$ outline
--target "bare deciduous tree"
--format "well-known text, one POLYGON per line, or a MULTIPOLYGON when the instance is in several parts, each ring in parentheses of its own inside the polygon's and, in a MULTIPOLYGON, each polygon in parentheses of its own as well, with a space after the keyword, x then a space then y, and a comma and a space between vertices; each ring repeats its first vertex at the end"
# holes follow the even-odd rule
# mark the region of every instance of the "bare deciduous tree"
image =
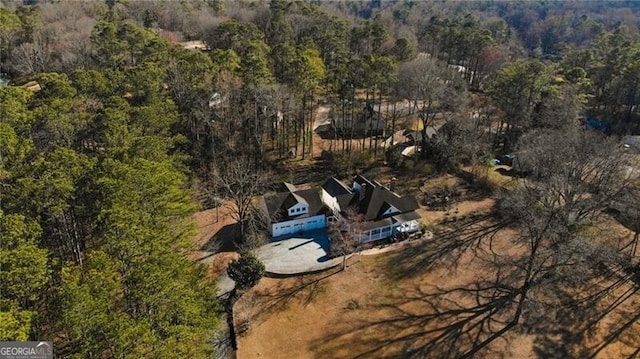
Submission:
MULTIPOLYGON (((612 244, 594 239, 581 229, 597 217, 627 188, 629 178, 625 175, 626 157, 621 155, 619 146, 612 140, 590 132, 579 131, 561 134, 555 131, 535 131, 523 137, 519 145, 518 160, 530 175, 521 181, 518 187, 503 194, 500 201, 500 211, 507 220, 520 226, 520 236, 515 240, 521 251, 521 255, 495 255, 500 274, 504 267, 514 269, 511 275, 505 275, 502 285, 513 289, 515 295, 502 306, 510 311, 512 320, 504 327, 505 331, 522 323, 535 327, 544 321, 536 312, 541 312, 548 316, 562 312, 562 305, 573 301, 558 297, 558 288, 575 288, 588 281, 585 275, 593 275, 593 266, 612 260, 606 254, 612 252, 607 250, 612 244)), ((484 342, 493 341, 497 336, 491 335, 484 342)), ((564 295, 576 295, 570 291, 564 295)))
POLYGON ((399 71, 399 83, 404 84, 398 88, 400 96, 410 101, 417 111, 422 123, 422 137, 427 139, 427 127, 432 126, 439 114, 449 114, 458 110, 464 105, 467 99, 466 88, 463 78, 453 69, 436 59, 428 57, 421 57, 401 65, 399 71))
POLYGON ((353 253, 357 245, 357 240, 352 236, 348 233, 344 231, 340 228, 340 223, 336 221, 329 223, 328 229, 328 233, 330 242, 330 253, 332 257, 338 257, 342 256, 343 259, 342 264, 342 270, 346 270, 346 259, 349 254, 353 253))
POLYGON ((256 168, 253 161, 243 158, 238 158, 229 162, 219 163, 218 167, 213 170, 212 177, 216 183, 210 184, 219 188, 221 196, 229 200, 227 207, 230 211, 231 215, 237 222, 239 226, 241 238, 244 240, 251 222, 255 216, 254 197, 262 193, 269 180, 268 174, 256 168))
POLYGON ((32 75, 43 72, 47 67, 50 59, 49 55, 50 55, 44 43, 40 41, 38 41, 31 43, 23 43, 13 49, 10 55, 10 60, 11 68, 18 73, 24 76, 32 75))

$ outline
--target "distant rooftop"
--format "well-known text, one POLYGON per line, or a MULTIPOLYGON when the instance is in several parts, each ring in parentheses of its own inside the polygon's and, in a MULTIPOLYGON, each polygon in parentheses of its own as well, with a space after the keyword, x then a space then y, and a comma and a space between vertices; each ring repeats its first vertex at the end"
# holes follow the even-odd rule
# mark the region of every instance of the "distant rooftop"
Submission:
POLYGON ((209 45, 205 42, 201 40, 194 40, 196 41, 191 41, 181 42, 179 43, 183 48, 191 50, 194 50, 209 51, 210 49, 209 45))

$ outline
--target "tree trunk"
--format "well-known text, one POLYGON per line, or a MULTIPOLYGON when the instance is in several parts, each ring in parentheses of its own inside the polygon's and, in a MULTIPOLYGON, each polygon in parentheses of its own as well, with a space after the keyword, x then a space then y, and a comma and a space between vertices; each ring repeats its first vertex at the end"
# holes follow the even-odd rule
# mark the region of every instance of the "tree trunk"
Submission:
POLYGON ((313 92, 310 94, 311 100, 309 108, 308 133, 309 139, 308 138, 309 146, 309 153, 312 159, 313 157, 313 133, 314 119, 315 103, 314 99, 315 97, 313 92))
MULTIPOLYGON (((345 150, 346 139, 344 135, 345 122, 346 118, 345 114, 345 110, 346 102, 345 104, 346 99, 342 99, 342 118, 341 127, 342 146, 342 151, 344 154, 345 150)), ((338 129, 336 126, 336 137, 338 129)))
POLYGON ((350 130, 348 146, 348 152, 351 153, 353 144, 354 126, 354 109, 355 103, 354 105, 355 97, 355 93, 356 92, 352 93, 352 100, 350 104, 350 130))
POLYGON ((391 143, 391 147, 393 147, 395 139, 394 137, 395 133, 396 121, 397 112, 396 114, 397 105, 395 101, 394 102, 392 108, 392 120, 391 137, 392 135, 391 143))
POLYGON ((374 157, 377 158, 378 147, 379 135, 378 133, 382 114, 381 112, 382 100, 382 91, 380 91, 379 94, 379 100, 377 117, 376 124, 376 132, 374 146, 374 157))
POLYGON ((305 159, 306 151, 307 138, 306 133, 306 129, 307 123, 306 118, 306 114, 307 108, 306 110, 307 103, 306 94, 304 94, 302 100, 302 113, 301 118, 302 124, 301 122, 302 138, 302 157, 303 161, 305 159))

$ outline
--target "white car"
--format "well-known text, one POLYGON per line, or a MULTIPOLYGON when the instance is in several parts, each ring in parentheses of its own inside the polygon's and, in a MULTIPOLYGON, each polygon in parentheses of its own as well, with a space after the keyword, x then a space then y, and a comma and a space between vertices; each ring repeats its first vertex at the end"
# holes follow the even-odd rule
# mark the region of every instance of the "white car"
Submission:
POLYGON ((420 227, 418 222, 412 221, 403 223, 398 227, 397 226, 397 230, 399 233, 408 234, 413 233, 419 231, 420 227))

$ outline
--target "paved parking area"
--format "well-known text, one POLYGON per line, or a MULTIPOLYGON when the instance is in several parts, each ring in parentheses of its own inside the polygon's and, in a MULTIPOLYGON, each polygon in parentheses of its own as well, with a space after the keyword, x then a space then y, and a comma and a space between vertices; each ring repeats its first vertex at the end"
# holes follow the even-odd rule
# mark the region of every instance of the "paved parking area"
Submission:
POLYGON ((292 238, 275 241, 261 247, 256 250, 256 255, 265 265, 266 272, 279 275, 292 275, 318 271, 330 268, 342 263, 342 259, 338 258, 330 259, 328 255, 329 245, 328 237, 325 230, 299 234, 292 238))

